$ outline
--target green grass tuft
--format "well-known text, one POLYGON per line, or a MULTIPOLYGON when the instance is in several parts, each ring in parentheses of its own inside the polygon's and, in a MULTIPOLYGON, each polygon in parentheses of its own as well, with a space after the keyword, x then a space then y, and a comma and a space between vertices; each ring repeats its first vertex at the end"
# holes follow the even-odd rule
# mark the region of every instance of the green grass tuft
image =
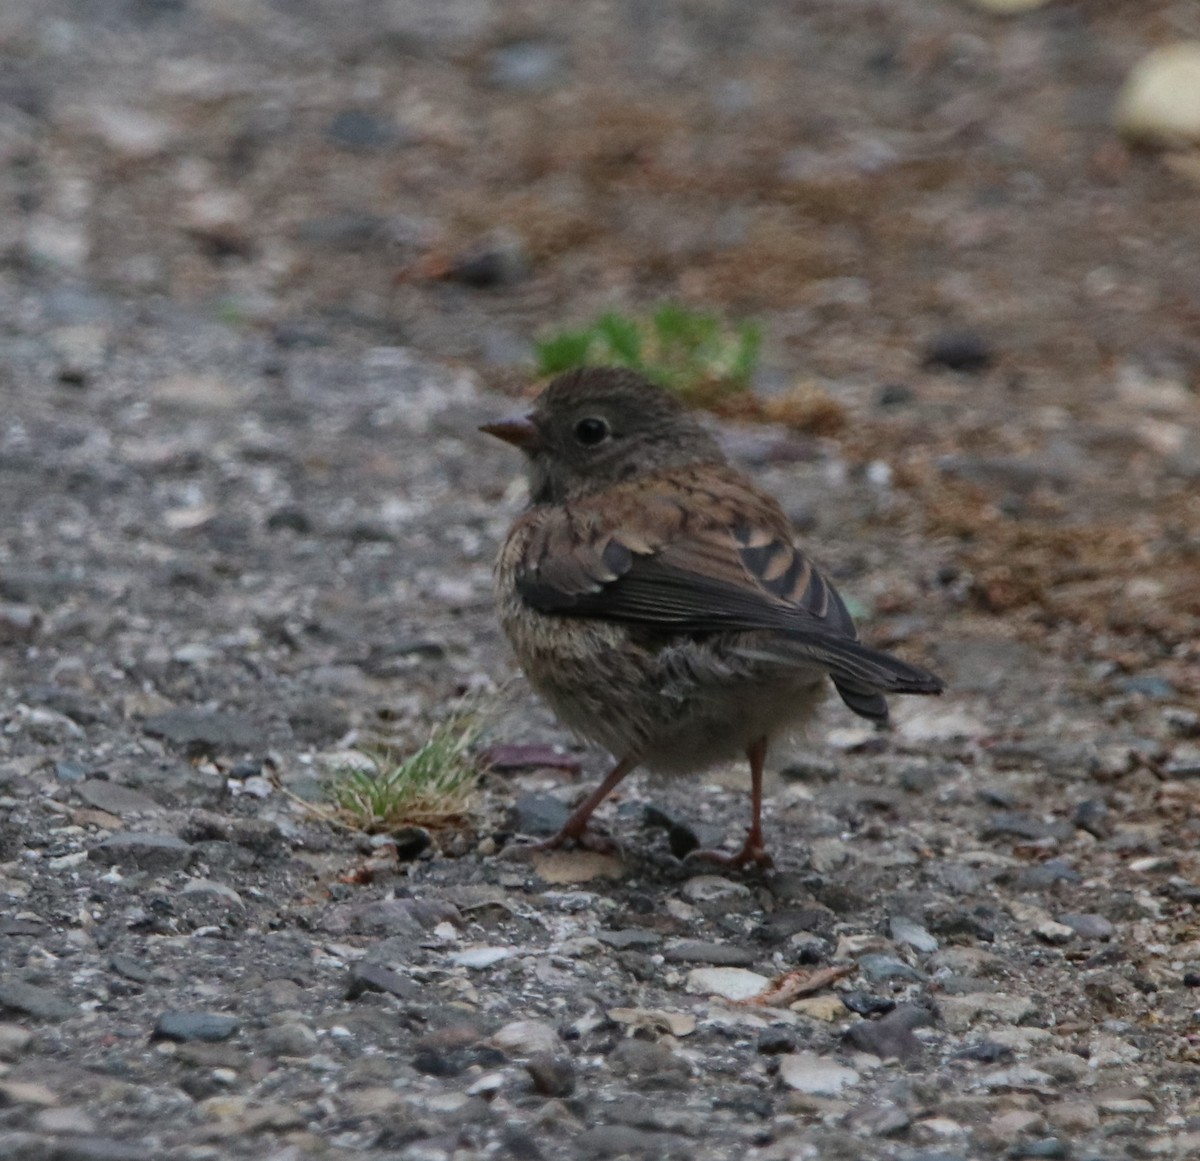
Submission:
POLYGON ((338 766, 330 772, 326 793, 341 822, 370 833, 388 833, 410 825, 436 829, 463 823, 471 814, 478 783, 478 769, 472 751, 481 730, 474 716, 463 712, 432 728, 428 740, 414 752, 401 755, 395 746, 385 744, 360 749, 371 764, 369 768, 353 765, 338 766))
POLYGON ((748 322, 732 329, 715 316, 676 306, 665 306, 648 316, 633 318, 610 311, 585 328, 559 332, 536 344, 538 371, 541 376, 553 376, 583 365, 617 365, 631 368, 698 405, 707 405, 748 389, 760 356, 762 335, 758 327, 748 322))

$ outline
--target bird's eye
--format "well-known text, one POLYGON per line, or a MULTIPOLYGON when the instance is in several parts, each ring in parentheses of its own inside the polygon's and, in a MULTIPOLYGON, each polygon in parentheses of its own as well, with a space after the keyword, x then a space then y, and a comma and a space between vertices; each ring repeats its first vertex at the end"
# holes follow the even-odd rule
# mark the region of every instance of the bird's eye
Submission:
POLYGON ((574 429, 574 436, 580 444, 586 447, 593 447, 605 441, 611 434, 608 423, 603 419, 595 417, 586 417, 577 422, 574 429))

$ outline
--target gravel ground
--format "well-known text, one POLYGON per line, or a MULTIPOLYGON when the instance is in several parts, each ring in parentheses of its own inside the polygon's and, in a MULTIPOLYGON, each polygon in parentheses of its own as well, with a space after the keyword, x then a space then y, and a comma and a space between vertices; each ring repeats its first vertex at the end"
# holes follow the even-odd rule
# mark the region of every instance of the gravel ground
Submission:
POLYGON ((0 1159, 80 1161, 673 1157, 707 1159, 1187 1158, 1200 1154, 1200 859, 1200 360, 1193 158, 1126 152, 1107 127, 1123 73, 1148 47, 1200 31, 1193 3, 1059 4, 1004 22, 942 3, 652 4, 439 3, 5 0, 0 23, 0 901, 0 1159), (528 856, 512 838, 551 827, 605 763, 564 735, 512 672, 490 610, 490 557, 522 498, 512 453, 475 433, 528 378, 528 342, 549 325, 669 296, 761 317, 771 335, 759 388, 768 395, 799 380, 829 398, 842 424, 831 434, 741 423, 722 427, 732 457, 781 498, 878 643, 939 668, 952 687, 943 699, 896 704, 896 730, 877 736, 832 701, 812 735, 776 755, 766 819, 778 868, 765 876, 700 873, 673 852, 740 835, 749 808, 741 769, 686 784, 636 779, 599 814, 623 853, 528 856), (486 739, 508 759, 486 775, 471 825, 395 851, 319 816, 323 773, 355 742, 380 733, 415 744, 465 694, 494 701, 486 739))

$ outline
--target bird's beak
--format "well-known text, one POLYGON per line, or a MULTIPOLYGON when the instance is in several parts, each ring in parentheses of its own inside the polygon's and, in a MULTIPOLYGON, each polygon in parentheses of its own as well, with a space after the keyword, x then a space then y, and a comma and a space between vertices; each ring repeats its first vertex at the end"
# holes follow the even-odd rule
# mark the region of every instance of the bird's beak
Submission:
POLYGON ((525 451, 535 451, 541 441, 540 432, 530 415, 515 415, 480 426, 479 431, 492 435, 525 451))

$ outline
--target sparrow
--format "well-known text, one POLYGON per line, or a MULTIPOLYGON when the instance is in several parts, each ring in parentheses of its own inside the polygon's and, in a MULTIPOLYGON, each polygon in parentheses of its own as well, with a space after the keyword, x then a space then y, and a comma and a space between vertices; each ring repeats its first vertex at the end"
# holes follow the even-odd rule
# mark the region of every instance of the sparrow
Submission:
POLYGON ((777 737, 805 724, 827 692, 829 681, 851 711, 881 725, 889 721, 885 693, 941 693, 944 683, 928 670, 862 644, 842 598, 798 546, 796 533, 777 501, 729 464, 710 431, 671 394, 628 369, 590 367, 565 373, 550 383, 528 413, 486 424, 479 429, 522 450, 530 483, 529 506, 510 528, 495 565, 495 596, 499 621, 527 678, 565 726, 612 752, 617 763, 544 848, 582 839, 593 811, 636 766, 667 774, 691 774, 744 754, 750 763, 752 822, 739 852, 706 851, 689 854, 732 865, 771 865, 762 830, 762 779, 768 747, 777 737))

